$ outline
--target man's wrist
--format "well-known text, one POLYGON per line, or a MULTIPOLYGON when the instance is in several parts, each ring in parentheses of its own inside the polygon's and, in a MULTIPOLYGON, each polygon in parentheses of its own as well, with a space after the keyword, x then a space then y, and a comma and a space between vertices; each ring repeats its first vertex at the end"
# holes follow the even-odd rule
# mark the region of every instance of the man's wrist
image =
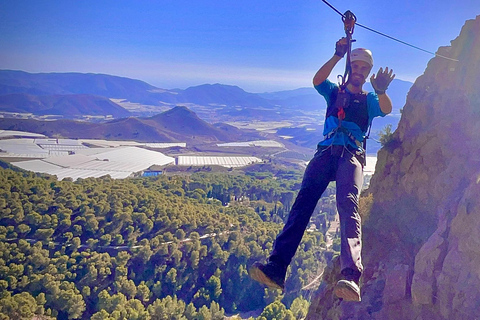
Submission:
POLYGON ((377 95, 381 95, 386 93, 386 90, 380 91, 382 90, 375 90, 375 92, 377 95))

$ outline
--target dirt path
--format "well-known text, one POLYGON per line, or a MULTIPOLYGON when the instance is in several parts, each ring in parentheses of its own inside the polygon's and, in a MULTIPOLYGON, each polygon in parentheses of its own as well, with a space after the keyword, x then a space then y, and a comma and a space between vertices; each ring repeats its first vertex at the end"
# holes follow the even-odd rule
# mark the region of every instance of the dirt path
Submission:
MULTIPOLYGON (((333 244, 333 239, 339 226, 338 214, 335 218, 335 220, 330 222, 330 226, 326 233, 326 240, 327 250, 331 250, 331 248, 333 244)), ((320 283, 321 279, 323 275, 323 270, 321 273, 314 278, 311 282, 304 286, 301 290, 308 290, 315 289, 320 283)))
POLYGON ((333 222, 332 220, 329 228, 326 233, 326 240, 327 250, 331 249, 331 248, 333 244, 333 239, 335 235, 338 228, 339 228, 339 225, 338 214, 333 222))

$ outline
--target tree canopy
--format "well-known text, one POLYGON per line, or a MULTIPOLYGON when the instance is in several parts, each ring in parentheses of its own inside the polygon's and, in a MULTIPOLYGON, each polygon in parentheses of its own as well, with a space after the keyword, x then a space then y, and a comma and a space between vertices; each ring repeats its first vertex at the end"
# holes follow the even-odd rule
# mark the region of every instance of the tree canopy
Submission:
MULTIPOLYGON (((306 233, 289 271, 292 275, 286 283, 287 294, 266 290, 249 279, 247 269, 254 261, 266 258, 299 189, 301 175, 290 172, 281 172, 275 176, 258 178, 253 174, 248 175, 201 173, 185 176, 164 176, 115 180, 108 177, 58 181, 55 177, 0 168, 0 318, 31 319, 33 314, 62 319, 222 319, 225 313, 231 314, 242 311, 265 310, 262 317, 270 319, 267 315, 282 313, 283 308, 292 306, 288 316, 303 314, 306 305, 295 299, 325 261, 323 253, 325 247, 323 230, 306 233)), ((326 211, 331 210, 330 189, 321 207, 326 211)), ((323 221, 319 211, 311 221, 323 221)))

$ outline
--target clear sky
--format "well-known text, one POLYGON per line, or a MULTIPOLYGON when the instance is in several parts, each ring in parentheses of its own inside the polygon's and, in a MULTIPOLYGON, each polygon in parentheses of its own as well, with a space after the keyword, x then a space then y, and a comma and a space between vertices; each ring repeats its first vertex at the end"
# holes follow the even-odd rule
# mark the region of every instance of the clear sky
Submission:
MULTIPOLYGON (((127 0, 61 0, 55 1, 29 0, 0 0, 0 69, 22 70, 29 72, 78 72, 103 73, 139 79, 165 89, 182 88, 207 83, 217 83, 237 85, 250 92, 274 91, 309 86, 314 73, 333 54, 335 41, 344 35, 342 18, 320 0, 159 0, 155 1, 127 0)), ((329 0, 340 11, 352 10, 359 23, 433 52, 440 46, 448 46, 458 35, 465 21, 480 14, 480 0, 395 0, 349 1, 329 0)), ((433 56, 382 37, 357 26, 354 33, 354 47, 370 48, 374 54, 375 68, 387 66, 393 68, 399 79, 413 81, 422 74, 428 62, 433 56)), ((343 75, 343 61, 333 73, 343 75)))

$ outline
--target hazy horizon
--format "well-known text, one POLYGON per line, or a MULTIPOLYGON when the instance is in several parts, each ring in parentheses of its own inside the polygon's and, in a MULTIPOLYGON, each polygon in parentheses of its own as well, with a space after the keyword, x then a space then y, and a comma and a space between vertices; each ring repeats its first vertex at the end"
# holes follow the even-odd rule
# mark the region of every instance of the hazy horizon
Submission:
MULTIPOLYGON (((30 72, 21 70, 0 69, 0 71, 5 71, 24 72, 32 74, 51 74, 62 73, 69 74, 67 73, 90 74, 104 75, 125 78, 133 80, 138 80, 146 83, 155 87, 159 89, 170 90, 184 90, 188 88, 193 87, 205 85, 216 85, 216 84, 228 86, 233 86, 238 87, 249 93, 261 94, 265 94, 278 92, 289 91, 293 91, 301 89, 314 89, 312 85, 308 86, 298 87, 288 89, 284 89, 269 91, 249 91, 241 86, 234 83, 223 83, 219 82, 201 83, 189 86, 183 87, 173 87, 169 88, 157 86, 149 82, 139 78, 133 78, 111 74, 100 73, 92 72, 87 73, 81 72, 30 72)), ((393 80, 393 84, 398 81, 405 82, 412 84, 415 82, 413 81, 409 81, 396 78, 393 80)), ((331 81, 335 82, 337 81, 336 77, 331 76, 331 81)), ((369 85, 370 81, 366 81, 366 85, 369 85)))
MULTIPOLYGON (((311 86, 311 79, 318 68, 333 55, 335 43, 344 33, 340 16, 319 0, 306 0, 301 2, 281 1, 205 1, 188 2, 183 0, 146 2, 104 0, 95 4, 70 0, 44 3, 30 0, 0 2, 0 46, 0 68, 35 72, 68 72, 101 73, 139 79, 161 88, 184 88, 205 83, 217 83, 237 85, 250 92, 270 92, 311 86)), ((466 20, 475 18, 476 13, 480 13, 480 1, 466 0, 454 2, 442 0, 437 2, 409 0, 387 4, 383 1, 351 2, 330 1, 341 13, 350 10, 356 14, 359 23, 435 53, 439 46, 447 46, 459 33, 466 20)), ((394 69, 398 79, 412 82, 423 73, 428 62, 433 56, 385 38, 357 26, 354 33, 354 47, 365 47, 372 50, 376 68, 388 66, 394 69)), ((332 73, 332 78, 343 73, 344 60, 332 73)))

